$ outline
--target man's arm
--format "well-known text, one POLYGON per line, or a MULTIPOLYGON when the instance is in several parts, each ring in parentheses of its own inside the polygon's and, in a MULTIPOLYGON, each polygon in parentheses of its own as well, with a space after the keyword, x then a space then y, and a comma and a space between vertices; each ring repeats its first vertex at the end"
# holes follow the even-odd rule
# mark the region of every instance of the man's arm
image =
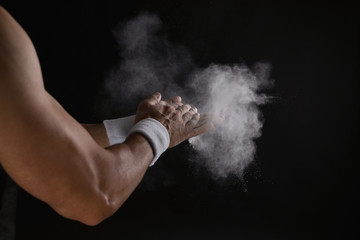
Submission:
MULTIPOLYGON (((106 146, 106 141, 99 145, 81 125, 66 112, 44 89, 40 67, 35 50, 30 40, 24 31, 4 9, 0 7, 0 124, 1 128, 0 143, 0 163, 10 176, 24 189, 34 196, 47 203, 62 216, 82 222, 89 225, 95 225, 114 213, 128 197, 140 181, 154 156, 152 149, 148 141, 141 134, 131 134, 123 144, 118 144, 104 149, 101 145, 106 146)), ((171 147, 188 138, 206 131, 213 125, 209 122, 199 124, 199 115, 187 107, 176 108, 180 103, 173 104, 165 101, 160 101, 160 95, 155 95, 141 103, 137 116, 137 121, 151 116, 166 126, 171 138, 171 147)))
POLYGON ((137 115, 133 115, 114 119, 105 120, 100 124, 81 124, 89 133, 100 146, 105 147, 116 144, 123 143, 129 134, 130 130, 134 127, 136 116, 137 115))
POLYGON ((107 135, 105 127, 103 123, 98 123, 100 124, 82 124, 82 125, 96 142, 102 147, 104 148, 110 146, 109 140, 107 135))

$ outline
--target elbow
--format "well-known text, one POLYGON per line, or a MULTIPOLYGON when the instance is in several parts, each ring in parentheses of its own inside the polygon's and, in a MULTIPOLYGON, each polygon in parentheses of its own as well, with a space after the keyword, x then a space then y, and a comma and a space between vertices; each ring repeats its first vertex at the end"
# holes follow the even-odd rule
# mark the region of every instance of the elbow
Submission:
MULTIPOLYGON (((76 219, 70 218, 69 219, 78 221, 85 225, 92 227, 99 225, 104 219, 99 218, 95 216, 89 218, 88 217, 86 218, 80 218, 76 219)), ((62 216, 66 218, 68 217, 64 216, 62 216)))
POLYGON ((98 225, 106 219, 112 216, 118 209, 118 207, 117 207, 109 201, 109 198, 105 196, 103 199, 102 203, 98 204, 95 206, 93 206, 94 211, 88 215, 86 213, 84 216, 80 215, 78 221, 79 221, 84 224, 90 226, 94 226, 98 225))
POLYGON ((53 208, 57 213, 66 218, 72 220, 78 221, 88 226, 95 226, 99 224, 106 219, 114 214, 118 208, 113 205, 107 196, 102 196, 100 201, 98 198, 97 201, 91 202, 87 201, 85 204, 84 201, 80 201, 76 204, 72 203, 71 205, 53 208))
POLYGON ((104 219, 105 221, 105 218, 101 218, 97 216, 94 216, 90 218, 79 219, 78 221, 84 224, 84 225, 91 226, 91 227, 99 225, 104 219))
POLYGON ((76 219, 73 219, 80 222, 85 225, 90 226, 96 226, 98 225, 106 219, 106 218, 108 218, 101 215, 92 214, 94 215, 84 216, 80 216, 76 219))
POLYGON ((106 161, 97 156, 80 155, 79 158, 83 164, 83 170, 79 171, 81 175, 74 178, 72 174, 65 183, 62 183, 63 189, 49 199, 48 203, 54 203, 50 204, 57 213, 66 218, 77 221, 89 226, 95 226, 114 214, 123 203, 127 196, 126 192, 127 180, 124 175, 120 180, 118 170, 108 163, 112 161, 106 161), (114 181, 123 183, 121 184, 114 184, 114 181), (73 183, 77 180, 76 184, 73 183), (102 160, 96 160, 97 158, 102 160))

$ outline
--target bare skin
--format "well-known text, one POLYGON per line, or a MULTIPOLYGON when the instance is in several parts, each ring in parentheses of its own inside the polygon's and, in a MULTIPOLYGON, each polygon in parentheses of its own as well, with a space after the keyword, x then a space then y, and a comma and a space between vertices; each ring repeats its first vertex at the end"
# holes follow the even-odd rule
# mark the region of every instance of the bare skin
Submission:
MULTIPOLYGON (((69 115, 62 107, 44 88, 40 66, 33 44, 27 35, 17 22, 0 6, 0 127, 0 164, 14 181, 25 190, 34 196, 50 205, 57 212, 67 218, 79 221, 88 225, 95 225, 113 214, 125 201, 140 182, 154 156, 150 144, 141 134, 131 134, 123 144, 119 144, 109 147, 109 142, 103 124, 82 125, 69 115)), ((176 97, 162 101, 161 94, 157 93, 143 101, 139 106, 136 117, 136 122, 146 118, 154 118, 163 124, 168 131, 171 139, 169 148, 174 146, 189 138, 207 131, 212 128, 213 124, 209 118, 200 116, 196 109, 182 103, 180 97, 176 97)))

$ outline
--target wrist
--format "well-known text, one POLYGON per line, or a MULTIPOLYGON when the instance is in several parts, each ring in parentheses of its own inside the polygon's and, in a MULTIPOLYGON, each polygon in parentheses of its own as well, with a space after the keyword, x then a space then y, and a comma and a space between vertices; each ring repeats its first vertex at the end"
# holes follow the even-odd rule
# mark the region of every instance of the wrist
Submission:
MULTIPOLYGON (((125 142, 123 143, 128 145, 131 152, 133 156, 141 154, 142 158, 148 159, 148 161, 154 159, 154 153, 151 145, 149 142, 142 134, 138 133, 132 133, 127 137, 125 142)), ((147 163, 150 164, 150 162, 147 163)))
POLYGON ((129 135, 133 134, 134 133, 138 133, 144 136, 152 147, 154 158, 150 165, 151 166, 155 163, 162 153, 166 151, 169 146, 170 142, 170 137, 168 132, 166 128, 158 121, 152 118, 147 118, 140 121, 133 126, 129 133, 129 135))

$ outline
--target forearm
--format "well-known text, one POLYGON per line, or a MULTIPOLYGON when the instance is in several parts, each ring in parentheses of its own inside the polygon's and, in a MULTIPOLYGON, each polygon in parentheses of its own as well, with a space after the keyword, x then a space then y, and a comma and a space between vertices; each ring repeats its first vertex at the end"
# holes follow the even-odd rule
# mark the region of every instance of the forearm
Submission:
MULTIPOLYGON (((119 144, 111 146, 106 149, 112 153, 115 158, 113 166, 108 166, 117 169, 116 175, 117 181, 113 182, 109 176, 100 175, 104 177, 103 181, 109 183, 108 187, 103 187, 110 190, 108 196, 112 200, 113 208, 116 211, 128 197, 140 182, 149 166, 150 163, 154 157, 153 151, 148 141, 141 135, 136 133, 130 135, 123 144, 119 144)), ((107 169, 105 172, 109 172, 107 169)))
POLYGON ((104 124, 100 123, 101 124, 82 124, 82 125, 88 132, 91 136, 100 146, 104 148, 110 146, 109 140, 105 129, 104 124))
POLYGON ((80 190, 75 183, 71 191, 66 195, 73 196, 78 192, 82 192, 84 196, 79 196, 79 198, 63 206, 63 208, 54 208, 57 212, 65 217, 72 219, 77 220, 89 225, 95 225, 110 216, 120 208, 142 179, 150 163, 154 156, 150 145, 144 137, 138 134, 131 134, 123 144, 118 144, 107 148, 103 151, 98 151, 91 157, 87 158, 87 165, 96 170, 95 174, 96 178, 90 178, 85 189, 91 186, 92 191, 86 193, 83 186, 80 190), (86 198, 88 205, 81 208, 75 207, 77 203, 84 204, 86 198))

